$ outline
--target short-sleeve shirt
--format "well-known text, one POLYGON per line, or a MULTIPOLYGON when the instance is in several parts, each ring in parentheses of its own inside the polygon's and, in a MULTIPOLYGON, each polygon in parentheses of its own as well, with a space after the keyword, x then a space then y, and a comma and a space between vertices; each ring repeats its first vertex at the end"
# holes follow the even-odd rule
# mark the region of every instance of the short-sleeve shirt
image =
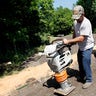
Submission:
POLYGON ((92 33, 92 28, 91 23, 85 16, 84 19, 82 22, 83 23, 79 23, 76 21, 74 21, 74 28, 76 37, 80 36, 81 35, 85 36, 85 38, 83 42, 78 42, 79 48, 82 52, 83 51, 91 48, 94 46, 94 39, 92 33))

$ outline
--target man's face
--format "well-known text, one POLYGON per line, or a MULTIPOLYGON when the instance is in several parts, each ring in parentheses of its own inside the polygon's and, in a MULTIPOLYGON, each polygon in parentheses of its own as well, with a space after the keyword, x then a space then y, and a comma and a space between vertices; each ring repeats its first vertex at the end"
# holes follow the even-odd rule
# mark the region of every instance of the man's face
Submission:
POLYGON ((76 15, 80 14, 79 13, 78 10, 73 10, 73 14, 76 15))
POLYGON ((78 23, 81 23, 83 20, 83 14, 80 14, 78 10, 74 10, 73 13, 73 15, 77 15, 78 17, 79 18, 75 19, 78 23))

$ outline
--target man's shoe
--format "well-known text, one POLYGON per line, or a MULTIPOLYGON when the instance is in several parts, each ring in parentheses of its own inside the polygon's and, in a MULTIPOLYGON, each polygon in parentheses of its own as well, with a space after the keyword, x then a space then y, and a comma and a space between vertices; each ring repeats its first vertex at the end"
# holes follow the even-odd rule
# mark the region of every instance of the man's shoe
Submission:
POLYGON ((83 84, 82 88, 85 89, 92 85, 92 82, 85 82, 87 83, 83 84))

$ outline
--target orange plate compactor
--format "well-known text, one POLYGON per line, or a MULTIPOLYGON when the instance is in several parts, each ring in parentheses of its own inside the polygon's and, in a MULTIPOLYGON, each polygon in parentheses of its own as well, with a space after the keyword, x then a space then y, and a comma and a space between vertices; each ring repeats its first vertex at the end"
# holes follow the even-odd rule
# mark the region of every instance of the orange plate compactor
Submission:
POLYGON ((60 41, 57 41, 49 45, 45 46, 44 53, 46 56, 48 60, 48 64, 50 68, 54 73, 55 71, 55 75, 54 75, 56 80, 60 85, 61 88, 55 89, 54 92, 59 94, 66 95, 68 94, 75 89, 75 86, 73 86, 69 83, 67 79, 68 77, 68 75, 66 71, 67 66, 71 64, 73 60, 72 61, 71 55, 71 51, 70 53, 71 47, 70 45, 66 45, 62 43, 64 42, 60 41))

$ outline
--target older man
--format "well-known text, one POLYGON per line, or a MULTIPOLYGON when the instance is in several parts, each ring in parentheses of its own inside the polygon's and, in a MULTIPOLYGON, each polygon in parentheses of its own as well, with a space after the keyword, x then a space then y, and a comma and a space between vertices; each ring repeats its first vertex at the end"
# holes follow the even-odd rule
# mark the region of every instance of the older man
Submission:
POLYGON ((82 6, 78 5, 76 6, 75 6, 73 10, 73 14, 72 18, 74 19, 74 28, 73 39, 68 40, 66 39, 62 40, 64 41, 64 44, 77 43, 78 43, 79 49, 78 48, 77 58, 79 67, 80 75, 80 80, 85 80, 85 84, 84 82, 83 87, 84 89, 89 87, 92 83, 92 73, 90 65, 91 65, 91 55, 94 44, 94 41, 92 33, 92 27, 90 22, 84 15, 84 8, 82 6))

